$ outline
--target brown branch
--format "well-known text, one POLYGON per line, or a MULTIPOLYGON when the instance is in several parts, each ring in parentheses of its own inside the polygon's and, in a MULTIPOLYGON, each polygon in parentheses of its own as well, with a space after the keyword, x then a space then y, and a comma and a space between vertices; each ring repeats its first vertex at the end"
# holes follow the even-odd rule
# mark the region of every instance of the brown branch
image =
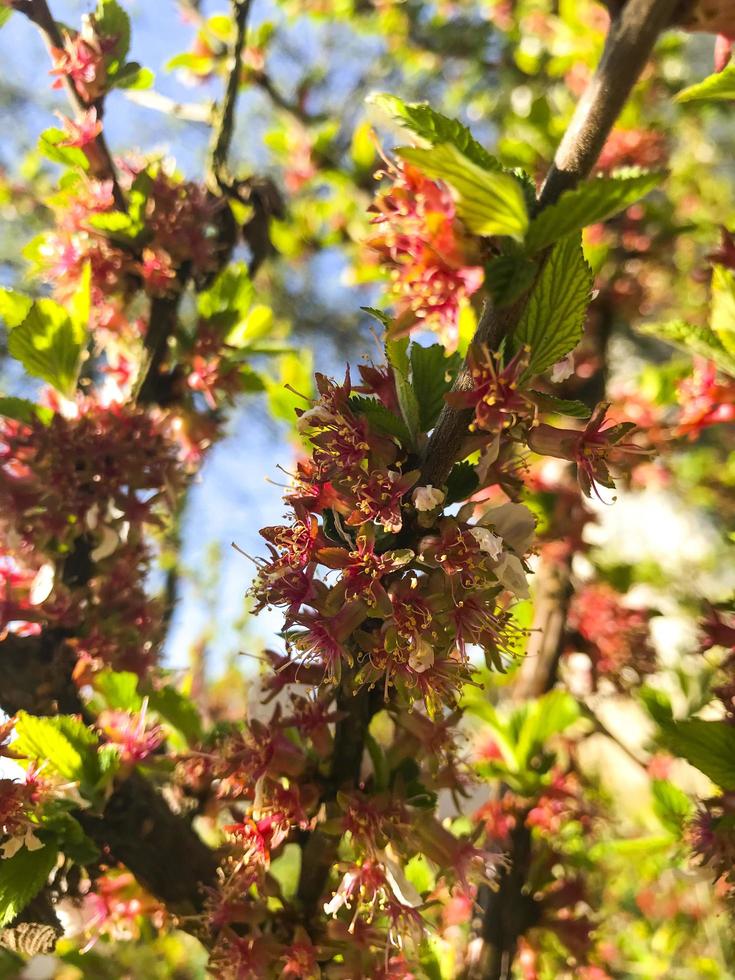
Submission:
MULTIPOLYGON (((53 59, 53 49, 63 49, 64 40, 58 25, 54 19, 46 0, 13 0, 11 6, 17 11, 23 14, 38 28, 53 59)), ((126 201, 118 180, 113 160, 103 134, 101 132, 94 140, 94 153, 90 155, 90 166, 95 170, 95 176, 112 181, 113 197, 116 209, 126 211, 126 201)), ((61 75, 70 102, 78 119, 82 117, 92 106, 83 99, 68 75, 61 75)), ((101 114, 101 105, 95 106, 101 114)))
MULTIPOLYGON (((612 23, 602 58, 587 91, 578 104, 570 124, 557 152, 538 201, 540 209, 555 203, 563 191, 574 187, 590 173, 617 117, 634 86, 652 50, 659 33, 670 21, 678 0, 629 0, 619 17, 612 23), (610 108, 604 103, 610 99, 610 108)), ((472 417, 472 411, 457 411, 445 406, 427 445, 422 468, 422 482, 438 486, 444 484, 453 464, 460 456, 472 417)), ((533 286, 508 308, 498 309, 486 304, 473 341, 496 351, 502 339, 511 336, 521 317, 533 286)), ((468 387, 470 379, 466 367, 457 380, 455 387, 461 389, 468 387)))
POLYGON ((242 61, 247 32, 247 24, 251 6, 251 0, 231 0, 235 19, 236 35, 229 57, 230 61, 224 97, 218 109, 216 123, 213 131, 207 177, 211 189, 216 192, 227 188, 229 182, 227 172, 228 158, 234 131, 235 113, 242 72, 242 61))

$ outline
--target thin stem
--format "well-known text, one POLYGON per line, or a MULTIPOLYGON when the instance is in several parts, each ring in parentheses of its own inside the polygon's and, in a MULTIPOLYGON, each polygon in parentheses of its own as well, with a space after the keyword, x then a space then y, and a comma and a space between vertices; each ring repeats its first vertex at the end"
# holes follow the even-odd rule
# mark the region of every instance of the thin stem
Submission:
POLYGON ((248 19, 251 7, 251 0, 232 0, 233 13, 236 27, 236 35, 230 55, 227 82, 223 100, 218 110, 211 143, 207 180, 213 190, 217 191, 227 188, 227 163, 234 131, 235 113, 242 72, 242 57, 246 39, 248 19))

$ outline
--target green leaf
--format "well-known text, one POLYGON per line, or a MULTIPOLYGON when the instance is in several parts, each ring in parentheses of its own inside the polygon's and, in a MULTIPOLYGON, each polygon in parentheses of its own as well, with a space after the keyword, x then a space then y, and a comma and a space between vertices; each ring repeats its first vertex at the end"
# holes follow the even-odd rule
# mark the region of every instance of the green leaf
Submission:
POLYGON ((498 256, 489 262, 485 269, 485 286, 490 291, 495 307, 502 307, 510 305, 532 285, 537 267, 536 263, 524 256, 507 254, 498 256))
POLYGON ((449 505, 466 500, 476 491, 479 485, 479 479, 474 465, 466 460, 454 465, 446 482, 447 491, 445 505, 449 505))
POLYGON ((664 692, 648 685, 643 685, 638 692, 638 696, 650 716, 659 726, 663 728, 671 724, 673 720, 673 716, 671 702, 669 696, 664 692))
POLYGON ((115 74, 113 79, 115 87, 130 90, 146 90, 152 88, 155 81, 155 75, 151 69, 143 67, 136 62, 130 62, 126 64, 115 74))
POLYGON ((0 288, 0 317, 4 322, 7 330, 11 329, 21 324, 28 314, 33 304, 33 299, 29 296, 11 289, 0 288))
POLYGON ((69 812, 58 812, 50 818, 44 818, 43 830, 52 831, 58 842, 58 848, 67 858, 80 865, 90 864, 99 859, 100 853, 99 849, 92 839, 88 837, 77 820, 69 812))
POLYGON ((408 337, 386 341, 386 357, 389 363, 395 370, 408 377, 410 370, 410 359, 408 354, 409 344, 408 337))
POLYGON ((479 236, 506 235, 521 242, 528 226, 528 216, 523 192, 520 184, 514 177, 502 172, 484 170, 448 142, 430 149, 414 148, 402 148, 397 151, 402 158, 415 165, 427 176, 445 181, 455 194, 458 215, 471 231, 479 236))
POLYGON ((197 709, 192 700, 173 687, 165 687, 158 690, 150 691, 148 695, 150 708, 156 712, 163 721, 182 734, 189 744, 199 741, 203 734, 201 718, 197 709))
MULTIPOLYGON (((114 56, 117 63, 122 64, 129 50, 131 35, 130 19, 127 13, 116 0, 100 0, 94 15, 95 24, 99 33, 107 37, 116 39, 114 50, 114 56)), ((111 65, 110 75, 115 73, 111 65)))
POLYGON ((93 228, 104 233, 110 238, 125 241, 130 241, 135 239, 143 229, 143 224, 132 217, 130 213, 118 211, 109 211, 90 215, 86 223, 93 228))
POLYGON ((735 378, 735 354, 730 353, 717 335, 711 329, 686 323, 682 321, 671 321, 666 323, 640 325, 637 329, 643 334, 657 337, 683 350, 690 355, 695 354, 713 361, 719 369, 735 378))
POLYGON ((36 404, 26 399, 9 396, 0 397, 0 416, 13 419, 29 425, 37 418, 44 426, 49 424, 55 414, 53 410, 36 404))
POLYGON ((729 354, 735 357, 735 274, 724 266, 714 265, 712 279, 712 304, 711 327, 719 340, 729 354))
POLYGON ((513 339, 516 346, 526 345, 531 349, 527 376, 539 374, 561 359, 575 347, 581 338, 592 286, 593 273, 584 258, 578 233, 569 236, 555 245, 542 267, 513 339))
POLYGON ((106 669, 96 674, 93 681, 94 690, 104 699, 106 707, 110 709, 137 712, 142 706, 142 697, 138 692, 138 676, 132 672, 119 672, 106 669))
POLYGON ((689 819, 693 810, 693 804, 689 797, 678 787, 669 781, 660 779, 653 779, 651 786, 653 797, 653 809, 664 827, 677 837, 681 835, 684 823, 689 819))
POLYGON ((563 731, 576 721, 580 716, 580 709, 572 695, 562 689, 555 689, 539 698, 529 706, 521 725, 516 748, 516 755, 522 765, 541 749, 550 737, 563 731))
POLYGON ((76 386, 81 354, 86 342, 86 333, 79 323, 75 323, 63 307, 49 299, 41 299, 34 303, 24 321, 10 332, 8 343, 8 353, 21 362, 28 373, 47 382, 66 397, 72 397, 76 386))
POLYGON ((74 292, 69 303, 69 314, 73 325, 85 336, 88 328, 91 310, 91 262, 85 262, 77 287, 74 292))
POLYGON ((592 413, 589 407, 580 401, 563 399, 549 393, 529 390, 528 395, 538 406, 542 411, 579 419, 589 419, 592 413))
POLYGON ((397 397, 402 418, 409 436, 409 445, 415 447, 420 429, 419 408, 415 393, 409 381, 410 361, 408 353, 409 343, 408 338, 403 338, 396 340, 387 340, 386 345, 386 357, 393 370, 397 397))
POLYGON ((67 780, 83 783, 89 788, 95 784, 99 774, 96 757, 97 737, 81 720, 72 716, 37 717, 22 711, 18 715, 15 731, 18 736, 13 744, 14 750, 22 756, 32 760, 44 761, 47 767, 67 780))
POLYGON ((208 289, 200 293, 197 298, 198 313, 206 320, 222 314, 231 313, 237 314, 238 318, 244 318, 250 309, 254 298, 254 289, 246 264, 239 262, 227 266, 208 289))
POLYGON ((530 223, 526 237, 526 250, 531 253, 537 252, 570 234, 592 224, 603 221, 629 206, 644 196, 661 182, 664 176, 663 172, 643 172, 633 170, 609 176, 599 176, 574 189, 563 193, 557 203, 542 210, 530 223))
POLYGON ((427 432, 433 428, 444 405, 444 395, 450 390, 461 365, 461 357, 455 352, 447 358, 443 345, 437 344, 426 347, 414 343, 410 348, 411 378, 419 409, 419 421, 421 430, 427 432))
POLYGON ((409 443, 411 438, 405 423, 402 418, 398 416, 391 411, 377 399, 363 396, 350 396, 349 403, 352 410, 366 417, 371 428, 377 432, 393 436, 399 440, 404 445, 409 443))
POLYGON ((43 131, 39 139, 39 151, 49 160, 67 167, 78 167, 86 171, 89 166, 89 161, 83 150, 78 147, 60 145, 69 139, 69 134, 60 128, 50 128, 43 131))
POLYGON ((413 133, 433 146, 444 143, 451 144, 466 157, 483 169, 488 170, 502 170, 501 164, 474 139, 470 130, 459 121, 448 117, 434 110, 426 103, 405 103, 397 97, 386 94, 374 94, 367 99, 368 103, 376 106, 413 133))
POLYGON ((7 21, 13 12, 11 8, 4 7, 0 9, 0 27, 2 27, 7 21))
POLYGON ((290 843, 285 845, 276 859, 270 864, 269 873, 279 884, 283 897, 288 901, 293 900, 296 896, 301 869, 301 862, 302 854, 300 846, 296 843, 290 843))
POLYGON ((675 97, 675 101, 681 103, 705 100, 735 100, 735 64, 730 64, 721 71, 710 75, 702 81, 684 89, 675 97))
POLYGON ((363 306, 359 308, 380 322, 387 331, 390 329, 392 322, 392 318, 382 311, 376 308, 363 306))
POLYGON ((58 851, 51 845, 32 851, 23 847, 12 857, 0 862, 0 926, 5 926, 15 918, 38 893, 46 883, 50 874, 56 863, 58 851))
POLYGON ((722 721, 708 721, 696 718, 674 723, 665 729, 662 736, 662 742, 673 753, 680 756, 701 771, 720 787, 725 790, 735 790, 735 728, 722 721))

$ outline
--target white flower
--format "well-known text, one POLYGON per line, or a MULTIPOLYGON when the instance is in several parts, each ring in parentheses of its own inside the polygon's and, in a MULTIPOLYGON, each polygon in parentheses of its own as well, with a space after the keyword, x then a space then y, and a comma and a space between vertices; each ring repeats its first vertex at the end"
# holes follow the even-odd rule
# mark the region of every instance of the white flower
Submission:
POLYGON ((408 663, 409 667, 418 673, 422 673, 433 665, 434 661, 434 653, 432 645, 423 639, 417 639, 413 650, 409 656, 408 663))
POLYGON ((498 566, 494 568, 494 573, 501 584, 519 598, 523 599, 529 597, 529 590, 525 571, 520 560, 516 555, 505 553, 498 566))
POLYGON ((574 372, 575 367, 573 353, 571 352, 554 364, 551 369, 550 378, 553 383, 559 383, 569 378, 574 372))
POLYGON ((482 526, 492 526, 495 532, 501 536, 507 548, 516 554, 520 556, 526 553, 533 540, 536 522, 534 516, 528 508, 521 504, 510 502, 494 508, 487 511, 477 523, 482 526))
POLYGON ((348 870, 345 874, 337 890, 328 903, 323 906, 325 914, 333 916, 348 902, 348 896, 353 883, 357 877, 356 873, 348 870))
POLYGON ((499 558, 503 549, 503 539, 494 534, 486 528, 482 527, 471 527, 470 532, 477 542, 481 550, 486 553, 494 560, 499 558))
POLYGON ((405 906, 413 908, 420 906, 423 902, 420 894, 414 886, 407 879, 403 869, 395 858, 388 854, 389 844, 386 850, 378 851, 377 855, 384 868, 386 879, 397 899, 405 906))
POLYGON ((313 426, 328 422, 332 417, 325 407, 321 405, 316 405, 303 413, 298 419, 296 425, 297 431, 303 434, 308 429, 313 426))
POLYGON ((50 595, 54 587, 55 568, 52 563, 46 563, 39 569, 34 578, 29 591, 29 601, 31 605, 41 605, 50 595))
POLYGON ((100 543, 91 551, 90 556, 93 562, 97 562, 112 555, 120 542, 117 533, 108 526, 102 527, 102 537, 100 543))
POLYGON ((414 505, 419 512, 430 511, 441 505, 444 502, 445 496, 444 492, 430 485, 418 487, 413 491, 412 498, 414 505))

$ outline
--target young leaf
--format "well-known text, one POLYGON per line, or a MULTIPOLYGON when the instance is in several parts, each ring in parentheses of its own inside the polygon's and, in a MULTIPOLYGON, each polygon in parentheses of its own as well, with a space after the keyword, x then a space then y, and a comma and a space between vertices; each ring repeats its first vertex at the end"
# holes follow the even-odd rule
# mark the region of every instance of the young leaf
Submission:
MULTIPOLYGON (((131 34, 130 19, 127 13, 116 0, 99 0, 94 16, 96 28, 101 35, 115 39, 114 54, 117 65, 122 64, 129 50, 131 34)), ((114 67, 110 65, 110 75, 115 76, 114 67)))
POLYGON ((569 236, 554 246, 538 277, 513 339, 517 346, 526 345, 530 348, 528 376, 539 374, 558 361, 576 346, 581 337, 592 285, 592 272, 584 258, 578 233, 569 236))
POLYGON ((528 217, 524 195, 520 184, 514 177, 502 172, 484 170, 448 142, 429 149, 417 148, 402 148, 397 151, 401 157, 416 166, 429 177, 444 180, 455 194, 458 215, 472 232, 481 236, 504 235, 522 241, 528 225, 528 217))
POLYGON ((469 129, 457 120, 447 117, 431 108, 427 103, 405 103, 397 97, 386 94, 376 94, 368 98, 368 103, 374 105, 423 140, 433 146, 445 143, 451 144, 465 156, 484 170, 502 170, 501 164, 476 141, 469 129))
POLYGON ((711 721, 695 718, 673 723, 663 731, 662 742, 672 752, 682 757, 706 775, 723 790, 735 791, 735 728, 722 721, 711 721))
POLYGON ((6 329, 10 330, 22 323, 28 314, 33 304, 32 298, 22 293, 10 289, 0 288, 0 319, 4 322, 6 329))
POLYGON ((660 172, 633 172, 594 178, 575 189, 564 192, 557 203, 544 209, 530 223, 526 237, 526 248, 528 252, 535 253, 561 239, 572 232, 580 230, 588 225, 602 221, 623 210, 645 195, 662 181, 664 175, 660 172))
POLYGON ((253 303, 254 289, 246 264, 239 262, 227 266, 208 289, 199 293, 197 298, 198 312, 203 318, 208 319, 224 314, 235 314, 235 320, 244 318, 253 303))
POLYGON ((10 396, 0 397, 0 416, 13 419, 29 425, 37 418, 44 426, 49 424, 54 415, 54 410, 36 404, 26 399, 10 396))
POLYGON ((72 397, 76 384, 81 354, 85 345, 86 333, 79 323, 74 323, 64 308, 50 299, 42 299, 35 302, 25 319, 20 325, 12 329, 8 341, 8 353, 21 362, 28 373, 47 382, 66 397, 72 397))
POLYGON ((95 675, 93 684, 95 691, 103 698, 107 708, 126 711, 138 711, 142 704, 142 696, 137 692, 138 678, 133 672, 114 671, 106 668, 95 675))
POLYGON ((50 845, 31 851, 23 846, 13 857, 3 860, 0 866, 0 926, 4 926, 15 918, 38 893, 45 884, 57 860, 57 849, 50 845))
POLYGON ((67 780, 78 781, 93 785, 98 775, 96 757, 97 737, 82 721, 72 716, 37 717, 21 710, 15 728, 17 737, 13 744, 14 750, 22 756, 32 760, 43 760, 51 771, 56 772, 67 780))
POLYGON ((587 419, 591 417, 592 412, 590 408, 580 401, 563 399, 549 393, 529 390, 528 394, 542 411, 579 419, 587 419))
POLYGON ((90 162, 81 148, 60 145, 69 139, 68 135, 64 130, 52 127, 43 131, 39 139, 39 150, 49 161, 68 167, 78 167, 83 170, 87 170, 90 162))
POLYGON ((508 255, 498 256, 490 261, 485 268, 485 285, 491 294, 495 307, 501 307, 508 306, 532 285, 537 267, 535 263, 522 255, 508 255))
POLYGON ((680 788, 667 780, 653 779, 651 786, 653 797, 653 809, 664 827, 677 837, 681 835, 684 823, 691 816, 693 809, 692 801, 680 788))
POLYGON ((150 69, 143 67, 136 62, 129 62, 122 67, 114 76, 114 87, 132 90, 144 90, 149 89, 153 86, 155 79, 154 73, 150 69))
POLYGON ((193 743, 202 738, 202 725, 201 718, 193 702, 179 691, 171 687, 165 687, 158 690, 154 690, 149 693, 149 707, 159 715, 162 720, 182 734, 188 743, 193 743))
POLYGON ((713 361, 721 371, 735 378, 735 354, 728 351, 718 336, 709 328, 689 324, 683 321, 671 321, 666 323, 641 325, 637 329, 643 334, 655 336, 681 349, 690 355, 695 354, 713 361))
POLYGON ((449 505, 466 499, 471 496, 479 486, 479 479, 474 465, 467 461, 456 463, 452 469, 446 482, 447 491, 445 504, 449 505))
POLYGON ((366 417, 371 428, 378 432, 396 437, 403 444, 407 444, 411 438, 405 423, 402 418, 395 414, 379 401, 374 398, 352 395, 348 401, 352 410, 366 417))
POLYGON ((735 357, 735 275, 731 270, 719 265, 714 265, 712 279, 712 306, 711 325, 712 329, 721 343, 725 347, 729 354, 735 357))
POLYGON ((560 689, 555 689, 542 696, 530 705, 521 722, 516 748, 516 754, 522 765, 543 747, 548 738, 565 730, 579 718, 580 710, 576 700, 567 692, 560 689))
POLYGON ((678 93, 674 100, 680 103, 705 100, 735 100, 735 64, 729 64, 721 71, 710 75, 701 82, 688 87, 678 93))
POLYGON ((376 308, 370 307, 360 307, 361 310, 367 313, 375 319, 379 321, 388 332, 392 323, 392 318, 382 311, 376 308))
POLYGON ((426 347, 414 343, 410 349, 411 373, 412 383, 419 407, 419 417, 421 429, 426 432, 433 428, 444 404, 444 395, 449 391, 461 365, 461 357, 455 353, 449 357, 445 357, 445 351, 442 345, 436 344, 426 347))

